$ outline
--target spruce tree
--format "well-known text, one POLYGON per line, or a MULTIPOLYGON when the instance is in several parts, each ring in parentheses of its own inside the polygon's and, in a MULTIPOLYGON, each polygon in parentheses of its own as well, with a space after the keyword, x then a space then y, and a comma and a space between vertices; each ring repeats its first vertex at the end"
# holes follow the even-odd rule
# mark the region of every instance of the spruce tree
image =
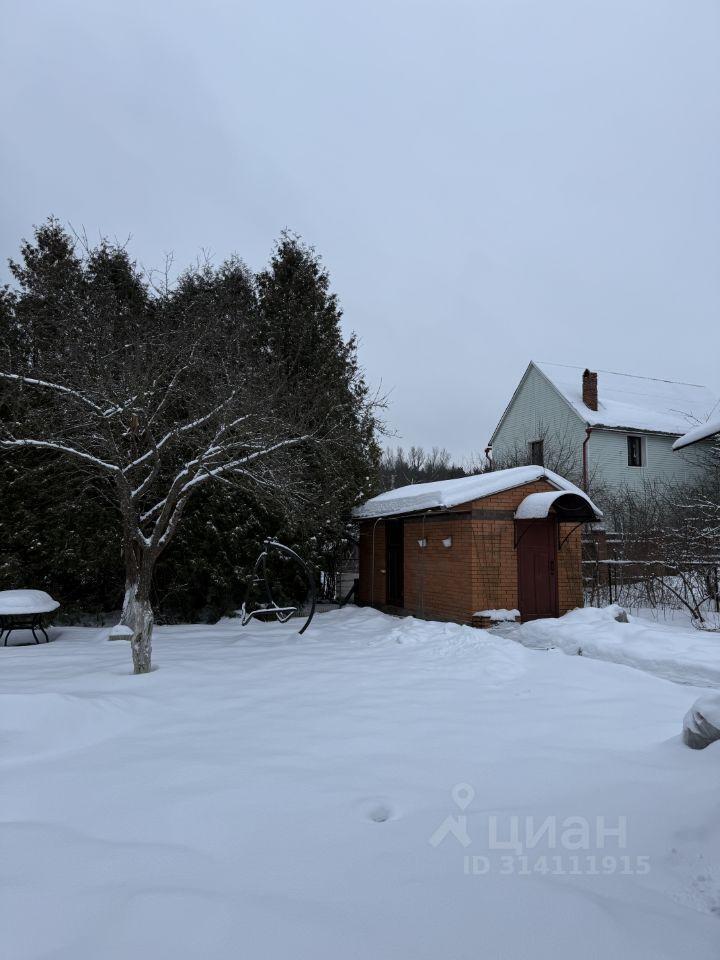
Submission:
POLYGON ((329 275, 317 253, 292 233, 282 233, 268 267, 257 275, 259 316, 251 348, 257 356, 268 351, 281 366, 290 386, 284 401, 292 407, 310 407, 330 415, 325 424, 326 442, 303 447, 308 467, 306 495, 287 522, 285 535, 332 580, 348 549, 354 531, 350 518, 351 508, 371 494, 380 454, 375 437, 378 425, 377 406, 370 402, 369 389, 359 367, 355 334, 345 338, 342 328, 342 312, 336 294, 331 291, 329 275))
MULTIPOLYGON (((282 235, 268 268, 254 277, 236 257, 215 269, 205 265, 186 272, 172 288, 156 293, 123 249, 103 241, 93 248, 77 244, 56 221, 50 220, 22 247, 19 261, 10 265, 17 285, 0 291, 0 333, 7 358, 22 356, 24 374, 37 367, 61 372, 79 362, 77 343, 83 343, 83 362, 94 360, 109 384, 143 373, 136 343, 150 351, 148 324, 163 332, 213 325, 220 353, 231 353, 255 372, 257 410, 289 422, 303 422, 315 435, 294 453, 292 492, 232 475, 210 487, 205 498, 188 502, 183 524, 153 569, 152 601, 160 619, 212 619, 237 607, 260 542, 269 534, 290 543, 326 573, 332 574, 352 532, 350 508, 369 492, 378 459, 375 412, 358 365, 355 338, 343 339, 339 306, 319 257, 292 235, 282 235)), ((31 449, 0 454, 1 536, 0 588, 39 586, 59 597, 70 614, 116 610, 122 601, 124 574, 117 504, 107 479, 90 471, 73 469, 59 452, 31 449)), ((8 434, 16 433, 18 410, 34 417, 32 407, 47 400, 25 387, 9 400, 7 389, 0 391, 0 415, 8 434)), ((181 394, 163 414, 181 423, 188 410, 181 394)), ((279 473, 287 473, 287 465, 278 460, 279 473)))

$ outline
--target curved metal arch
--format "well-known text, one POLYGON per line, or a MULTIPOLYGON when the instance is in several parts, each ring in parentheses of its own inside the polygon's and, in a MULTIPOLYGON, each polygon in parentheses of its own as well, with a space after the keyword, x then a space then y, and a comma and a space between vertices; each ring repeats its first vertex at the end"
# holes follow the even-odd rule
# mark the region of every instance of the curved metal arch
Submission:
POLYGON ((514 518, 518 520, 544 519, 551 515, 555 515, 560 522, 594 522, 602 519, 602 513, 595 505, 586 494, 579 490, 573 491, 557 490, 528 494, 517 507, 514 518))
POLYGON ((310 611, 298 633, 299 636, 305 632, 313 618, 316 606, 316 594, 314 577, 308 564, 291 548, 268 537, 263 543, 263 549, 259 555, 254 566, 253 577, 249 580, 241 609, 241 625, 244 626, 259 614, 273 616, 279 623, 285 623, 298 611, 299 607, 281 607, 275 602, 268 574, 267 563, 268 552, 274 550, 294 561, 302 570, 309 590, 306 596, 310 598, 310 611), (254 586, 262 583, 266 606, 248 612, 246 608, 254 586))

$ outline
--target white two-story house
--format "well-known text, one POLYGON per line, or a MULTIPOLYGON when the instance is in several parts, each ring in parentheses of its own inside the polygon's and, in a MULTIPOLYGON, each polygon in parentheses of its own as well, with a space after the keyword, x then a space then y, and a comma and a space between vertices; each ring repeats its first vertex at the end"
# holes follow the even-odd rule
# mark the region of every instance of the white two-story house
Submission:
POLYGON ((690 450, 673 453, 673 443, 695 425, 705 422, 718 408, 718 400, 707 387, 551 363, 530 362, 491 438, 487 451, 496 468, 523 462, 547 466, 600 493, 613 494, 623 488, 640 488, 648 482, 691 482, 703 469, 707 444, 699 444, 690 450))

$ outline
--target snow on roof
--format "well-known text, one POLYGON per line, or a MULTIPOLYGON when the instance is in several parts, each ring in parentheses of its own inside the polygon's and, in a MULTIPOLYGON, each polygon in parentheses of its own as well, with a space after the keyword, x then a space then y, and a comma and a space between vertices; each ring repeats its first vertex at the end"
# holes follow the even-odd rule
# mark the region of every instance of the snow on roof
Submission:
POLYGON ((582 402, 582 367, 535 361, 535 366, 546 376, 585 422, 592 426, 602 426, 672 434, 684 434, 692 424, 706 419, 717 405, 717 398, 704 386, 648 378, 632 375, 598 370, 598 411, 593 411, 582 402))
MULTIPOLYGON (((528 495, 520 504, 515 513, 515 519, 539 519, 548 517, 550 510, 561 498, 566 497, 569 491, 561 490, 562 491, 539 492, 528 495)), ((579 490, 574 490, 572 496, 578 496, 588 505, 596 520, 602 519, 603 514, 586 494, 579 490)))
POLYGON ((373 518, 443 508, 448 508, 479 499, 544 478, 558 489, 584 496, 581 490, 564 478, 540 466, 523 466, 455 479, 404 486, 381 494, 354 509, 353 514, 356 518, 373 518))
POLYGON ((690 430, 673 443, 673 450, 678 450, 714 436, 720 433, 720 416, 717 416, 697 426, 690 430))

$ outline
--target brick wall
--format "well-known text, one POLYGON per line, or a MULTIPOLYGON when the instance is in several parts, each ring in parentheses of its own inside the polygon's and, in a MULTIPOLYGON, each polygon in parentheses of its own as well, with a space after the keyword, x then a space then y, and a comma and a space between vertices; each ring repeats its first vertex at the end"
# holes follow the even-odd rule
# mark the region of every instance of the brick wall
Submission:
POLYGON ((582 607, 584 602, 582 576, 582 528, 573 529, 575 524, 560 523, 560 541, 563 545, 558 553, 557 565, 558 569, 558 590, 559 616, 577 607, 582 607))
MULTIPOLYGON (((404 528, 404 605, 407 612, 419 617, 470 623, 475 612, 483 609, 516 608, 518 604, 517 552, 514 547, 514 512, 528 494, 556 489, 543 480, 532 483, 454 508, 443 514, 406 518, 404 528), (452 536, 452 547, 444 548, 442 540, 452 536), (428 547, 420 548, 417 541, 425 537, 428 547)), ((385 538, 384 521, 362 521, 360 528, 360 567, 359 602, 381 606, 385 603, 385 538), (375 543, 374 591, 371 596, 371 563, 373 528, 375 543)), ((578 528, 569 537, 558 554, 557 563, 559 614, 563 613, 583 603, 581 568, 581 532, 578 528)), ((573 524, 560 524, 560 540, 564 539, 572 530, 573 524)))
POLYGON ((474 515, 472 526, 474 549, 474 563, 472 576, 475 611, 489 609, 513 609, 518 607, 518 586, 517 553, 514 546, 515 526, 512 518, 521 501, 533 493, 555 490, 547 481, 541 480, 476 501, 472 504, 474 515), (484 514, 488 519, 479 519, 484 514))
POLYGON ((452 510, 448 515, 428 516, 423 523, 422 518, 412 518, 405 521, 404 564, 405 609, 414 615, 430 619, 449 620, 470 623, 473 614, 471 581, 472 565, 472 540, 468 510, 466 505, 463 510, 452 510), (443 540, 452 537, 452 546, 444 547, 443 540), (422 549, 417 543, 423 537, 428 545, 422 549))

